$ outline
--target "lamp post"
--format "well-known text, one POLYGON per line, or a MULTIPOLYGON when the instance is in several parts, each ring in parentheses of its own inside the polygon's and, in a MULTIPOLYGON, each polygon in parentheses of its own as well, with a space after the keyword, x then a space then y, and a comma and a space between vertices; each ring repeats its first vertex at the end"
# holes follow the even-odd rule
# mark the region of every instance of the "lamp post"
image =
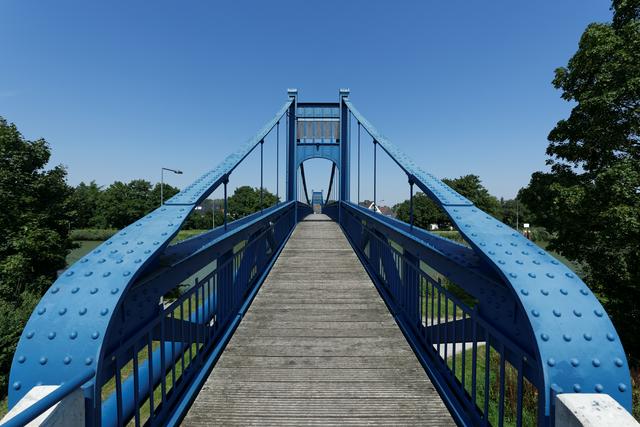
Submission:
POLYGON ((180 170, 176 170, 168 168, 162 167, 161 170, 161 207, 164 203, 163 189, 164 181, 164 172, 165 170, 176 174, 180 174, 184 173, 180 170))

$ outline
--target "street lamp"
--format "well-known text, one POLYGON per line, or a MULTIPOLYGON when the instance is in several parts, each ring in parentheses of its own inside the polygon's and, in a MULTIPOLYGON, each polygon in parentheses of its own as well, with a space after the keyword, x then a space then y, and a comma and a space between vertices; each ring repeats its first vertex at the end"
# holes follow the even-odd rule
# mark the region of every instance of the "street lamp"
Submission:
POLYGON ((163 191, 164 179, 164 172, 165 170, 176 174, 180 174, 184 173, 180 170, 176 170, 168 168, 162 167, 161 170, 161 207, 164 203, 163 191))

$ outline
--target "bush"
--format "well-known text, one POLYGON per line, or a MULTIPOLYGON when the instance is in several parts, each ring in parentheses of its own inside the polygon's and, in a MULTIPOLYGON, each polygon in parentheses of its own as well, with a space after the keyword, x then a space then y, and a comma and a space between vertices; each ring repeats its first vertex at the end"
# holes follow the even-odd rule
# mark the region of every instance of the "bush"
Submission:
POLYGON ((95 229, 76 229, 71 231, 70 236, 71 240, 77 241, 81 240, 90 241, 102 241, 106 240, 110 238, 117 233, 118 229, 95 229))

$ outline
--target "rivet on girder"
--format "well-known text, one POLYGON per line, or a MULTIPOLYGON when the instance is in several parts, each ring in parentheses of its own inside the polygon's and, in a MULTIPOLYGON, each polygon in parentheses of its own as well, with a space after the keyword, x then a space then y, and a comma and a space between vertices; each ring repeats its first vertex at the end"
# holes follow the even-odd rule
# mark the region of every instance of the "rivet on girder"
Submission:
POLYGON ((123 276, 125 276, 125 277, 130 275, 130 272, 129 271, 125 271, 124 273, 123 271, 123 276))
POLYGON ((597 309, 596 310, 595 308, 594 313, 597 317, 601 317, 603 316, 603 312, 601 310, 597 309))
POLYGON ((561 312, 559 310, 555 309, 554 308, 553 313, 556 317, 561 317, 561 312))
POLYGON ((72 360, 73 359, 69 356, 65 356, 63 360, 63 363, 66 365, 70 364, 70 363, 72 360))
POLYGON ((114 295, 119 292, 119 288, 115 287, 117 288, 113 288, 111 291, 111 294, 115 294, 114 295))
POLYGON ((599 367, 601 364, 600 360, 598 358, 594 358, 592 361, 592 365, 595 367, 599 367))
POLYGON ((570 342, 572 338, 571 337, 571 336, 567 334, 563 334, 563 337, 564 341, 569 342, 570 342))
POLYGON ((98 338, 100 334, 98 334, 100 333, 96 331, 91 334, 91 338, 95 340, 96 339, 98 338))
POLYGON ((56 294, 59 290, 61 288, 57 287, 55 287, 51 289, 51 293, 54 294, 56 294))
POLYGON ((528 273, 528 276, 532 278, 535 278, 536 276, 536 274, 532 272, 528 273))
POLYGON ((580 366, 579 365, 579 360, 576 358, 572 358, 570 361, 571 365, 574 367, 580 366))
POLYGON ((48 335, 48 339, 51 340, 52 340, 56 337, 56 333, 54 332, 50 332, 48 335))
POLYGON ((549 340, 549 335, 545 333, 543 333, 540 335, 542 340, 546 342, 547 341, 549 340))
POLYGON ((21 383, 17 381, 13 383, 13 386, 12 384, 14 390, 20 390, 21 386, 21 383))
POLYGON ((614 335, 610 333, 607 333, 606 336, 609 341, 614 341, 615 339, 614 335))
POLYGON ((534 309, 531 312, 534 317, 539 317, 540 314, 538 310, 534 309))
POLYGON ((567 289, 563 288, 561 288, 560 291, 561 294, 565 295, 569 294, 568 293, 567 289))
POLYGON ((604 388, 603 387, 601 384, 596 384, 595 387, 595 391, 599 393, 603 391, 604 388))
POLYGON ((68 271, 64 274, 67 276, 71 276, 75 273, 72 271, 68 271))
POLYGON ((85 364, 87 365, 91 365, 93 361, 94 360, 90 357, 87 357, 85 360, 85 364))
POLYGON ((76 338, 77 338, 78 333, 76 332, 78 331, 73 331, 69 334, 69 338, 73 340, 76 338))
POLYGON ((576 317, 581 317, 582 315, 583 314, 579 311, 575 309, 574 308, 573 312, 576 317))
POLYGON ((34 332, 33 331, 29 331, 26 335, 26 338, 29 339, 33 338, 34 334, 34 332))
POLYGON ((93 273, 92 271, 88 271, 84 273, 84 276, 87 277, 91 276, 93 273))
POLYGON ((551 367, 555 366, 555 362, 556 363, 554 358, 550 358, 547 360, 547 364, 551 367))
POLYGON ((103 277, 107 277, 110 276, 111 273, 107 271, 108 272, 104 272, 103 275, 103 277))
POLYGON ((580 290, 580 293, 586 296, 587 295, 590 293, 585 289, 584 288, 580 290))
POLYGON ((549 291, 545 289, 541 289, 540 291, 544 296, 548 296, 549 295, 549 291))
POLYGON ((618 386, 619 391, 621 392, 625 392, 627 387, 626 386, 626 385, 622 383, 621 382, 618 386))
POLYGON ((78 293, 77 292, 79 291, 79 287, 75 287, 71 290, 72 294, 78 293))
POLYGON ((546 273, 546 276, 549 278, 554 278, 555 276, 551 273, 546 273))
POLYGON ((46 308, 45 307, 41 307, 37 309, 39 310, 36 312, 40 315, 44 314, 46 312, 46 308))
POLYGON ((79 310, 79 315, 81 315, 81 316, 86 314, 87 312, 87 308, 84 308, 84 307, 79 310))
POLYGON ((621 367, 623 366, 623 362, 622 359, 618 358, 616 358, 615 357, 614 362, 617 367, 621 367))
POLYGON ((104 258, 102 258, 98 260, 98 263, 102 264, 103 263, 106 261, 104 258))
POLYGON ((581 390, 581 386, 578 384, 574 384, 573 387, 574 392, 579 393, 581 390))
POLYGON ((588 333, 584 333, 583 336, 586 341, 591 341, 592 339, 592 335, 588 333))
POLYGON ((100 313, 102 316, 106 316, 104 315, 108 314, 109 310, 106 308, 105 308, 101 310, 100 313))
POLYGON ((96 294, 98 292, 98 288, 92 288, 90 291, 91 294, 96 294))
POLYGON ((47 358, 43 356, 39 359, 39 363, 42 365, 45 365, 46 364, 48 360, 47 358))

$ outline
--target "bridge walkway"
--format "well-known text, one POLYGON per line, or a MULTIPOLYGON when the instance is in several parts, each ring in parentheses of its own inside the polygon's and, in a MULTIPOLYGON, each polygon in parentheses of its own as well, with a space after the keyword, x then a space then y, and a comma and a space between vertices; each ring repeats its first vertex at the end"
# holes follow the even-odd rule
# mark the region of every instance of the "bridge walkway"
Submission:
POLYGON ((255 299, 183 421, 188 426, 233 425, 412 425, 454 425, 453 420, 338 225, 325 215, 309 215, 297 226, 255 299))

